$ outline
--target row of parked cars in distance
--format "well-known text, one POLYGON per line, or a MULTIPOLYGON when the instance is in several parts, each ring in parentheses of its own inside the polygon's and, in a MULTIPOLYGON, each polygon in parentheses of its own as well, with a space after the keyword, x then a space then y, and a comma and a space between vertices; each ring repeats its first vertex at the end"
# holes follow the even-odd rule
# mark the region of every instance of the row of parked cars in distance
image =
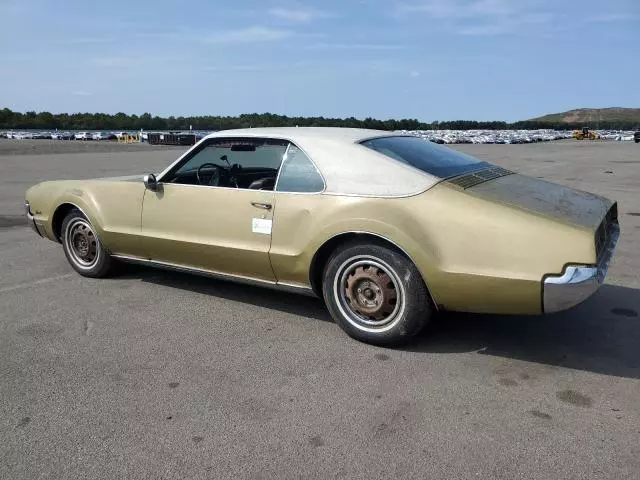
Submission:
MULTIPOLYGON (((518 144, 551 141, 572 138, 572 132, 567 130, 538 129, 540 130, 427 130, 403 131, 403 133, 410 133, 439 144, 518 144)), ((634 131, 593 130, 594 137, 603 140, 628 141, 634 140, 634 131)), ((640 132, 635 134, 635 138, 640 138, 640 132)))
POLYGON ((112 132, 62 132, 58 131, 54 132, 23 132, 7 131, 5 132, 0 132, 0 138, 17 139, 42 139, 65 140, 81 140, 85 141, 90 140, 112 140, 116 139, 120 136, 126 134, 126 132, 120 132, 116 133, 112 132))
MULTIPOLYGON (((543 130, 452 130, 402 131, 402 133, 410 133, 440 144, 459 144, 463 143, 502 144, 530 143, 571 138, 571 131, 543 130)), ((51 132, 32 132, 0 131, 0 138, 19 139, 41 139, 90 141, 113 140, 118 139, 123 136, 131 134, 131 132, 121 132, 99 131, 63 132, 59 131, 51 132)), ((633 141, 640 144, 640 131, 612 131, 600 130, 597 137, 602 140, 633 141)), ((136 132, 140 137, 140 141, 147 142, 149 132, 136 132)), ((207 132, 188 132, 195 134, 197 140, 203 137, 207 132)))

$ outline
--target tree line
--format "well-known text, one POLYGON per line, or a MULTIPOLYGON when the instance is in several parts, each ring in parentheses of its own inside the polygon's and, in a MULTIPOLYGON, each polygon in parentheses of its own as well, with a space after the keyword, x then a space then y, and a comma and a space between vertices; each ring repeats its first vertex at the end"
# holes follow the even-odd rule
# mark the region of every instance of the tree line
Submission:
POLYGON ((238 128, 287 126, 324 126, 366 128, 385 130, 434 130, 455 129, 459 130, 476 129, 496 130, 501 129, 541 129, 546 128, 564 130, 586 127, 605 129, 621 129, 628 130, 637 128, 638 121, 603 121, 588 123, 571 124, 560 122, 548 122, 532 120, 509 123, 502 121, 473 121, 465 120, 422 122, 416 119, 397 119, 380 120, 371 118, 359 119, 353 117, 345 118, 309 117, 292 117, 268 113, 242 114, 238 116, 221 116, 159 117, 149 113, 129 115, 121 112, 115 114, 97 113, 76 113, 72 114, 28 111, 23 113, 4 108, 0 112, 0 129, 85 130, 187 130, 222 130, 238 128))

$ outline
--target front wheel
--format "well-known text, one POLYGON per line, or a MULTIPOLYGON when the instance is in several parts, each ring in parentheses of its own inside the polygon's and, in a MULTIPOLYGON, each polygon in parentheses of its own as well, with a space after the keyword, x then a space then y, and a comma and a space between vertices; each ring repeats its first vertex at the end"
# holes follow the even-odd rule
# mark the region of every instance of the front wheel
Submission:
POLYGON ((364 342, 381 345, 392 345, 405 342, 422 330, 429 320, 432 310, 429 293, 420 273, 412 262, 402 254, 388 247, 375 243, 353 243, 344 246, 333 253, 325 267, 323 283, 323 293, 328 310, 341 328, 352 337, 364 342))
POLYGON ((112 271, 113 261, 104 248, 95 232, 95 229, 81 211, 77 209, 73 209, 68 213, 63 222, 62 227, 62 243, 64 252, 71 266, 79 273, 84 276, 97 278, 106 276, 112 271))

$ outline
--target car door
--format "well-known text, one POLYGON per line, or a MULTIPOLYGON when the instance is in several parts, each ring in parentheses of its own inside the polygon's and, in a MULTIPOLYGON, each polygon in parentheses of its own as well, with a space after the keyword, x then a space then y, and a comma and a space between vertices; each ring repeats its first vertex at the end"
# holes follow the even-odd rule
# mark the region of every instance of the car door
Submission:
POLYGON ((144 196, 142 215, 142 240, 147 257, 152 260, 179 266, 272 282, 276 281, 269 259, 273 213, 275 180, 288 142, 259 138, 213 138, 202 143, 159 179, 158 188, 154 191, 147 189, 144 196))

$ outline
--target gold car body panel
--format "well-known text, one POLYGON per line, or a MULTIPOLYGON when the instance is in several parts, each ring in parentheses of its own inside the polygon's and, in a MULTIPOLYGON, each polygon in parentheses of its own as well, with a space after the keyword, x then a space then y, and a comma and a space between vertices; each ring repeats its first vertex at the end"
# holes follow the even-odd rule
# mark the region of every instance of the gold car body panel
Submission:
POLYGON ((188 267, 275 282, 275 278, 269 259, 274 196, 273 191, 250 190, 161 183, 157 191, 147 190, 144 199, 142 219, 142 242, 145 258, 188 267))
POLYGON ((141 179, 127 176, 127 180, 117 179, 73 180, 44 182, 33 187, 27 193, 27 197, 35 214, 33 219, 43 226, 46 235, 50 240, 58 241, 52 227, 53 217, 57 208, 65 204, 72 205, 80 209, 90 220, 103 244, 113 253, 126 253, 130 255, 142 255, 140 235, 142 201, 145 191, 145 187, 141 179))
POLYGON ((270 258, 278 280, 293 284, 309 285, 309 268, 316 251, 331 238, 349 232, 373 234, 395 244, 412 259, 422 274, 437 305, 446 310, 500 313, 541 314, 542 279, 545 274, 562 271, 567 262, 595 264, 595 253, 592 230, 565 224, 541 215, 471 196, 443 182, 422 194, 406 198, 388 199, 325 195, 304 195, 276 194, 276 209, 270 258))

